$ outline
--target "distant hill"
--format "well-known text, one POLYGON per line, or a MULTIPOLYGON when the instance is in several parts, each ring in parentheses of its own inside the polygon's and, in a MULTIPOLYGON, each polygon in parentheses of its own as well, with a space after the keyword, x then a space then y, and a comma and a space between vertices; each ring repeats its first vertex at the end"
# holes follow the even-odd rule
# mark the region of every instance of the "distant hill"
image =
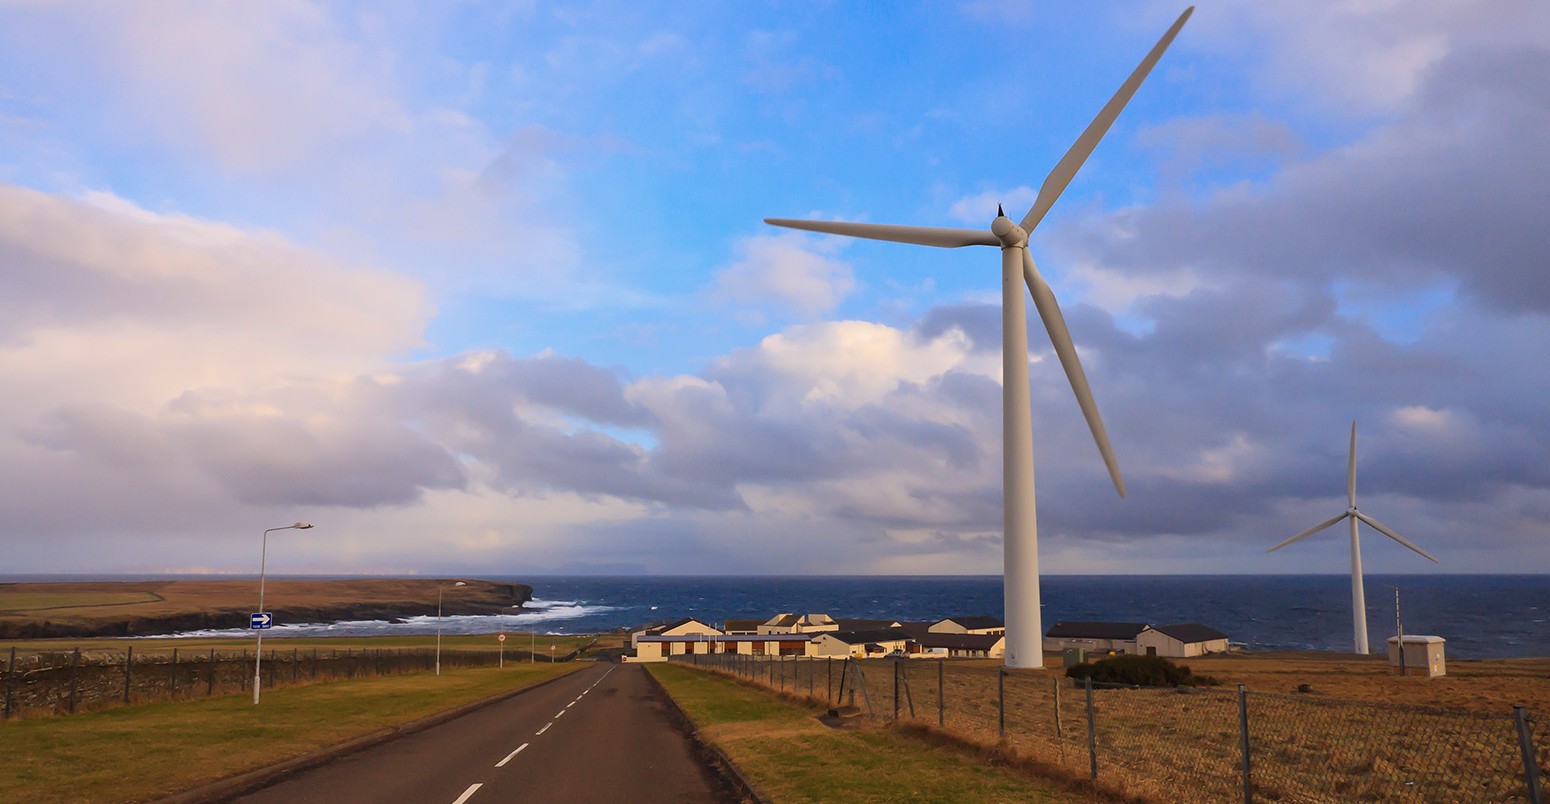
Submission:
MULTIPOLYGON (((257 580, 166 580, 162 581, 0 583, 0 639, 114 636, 144 636, 202 629, 245 628, 259 601, 257 580)), ((379 619, 386 620, 436 614, 438 586, 447 586, 449 579, 268 580, 265 586, 265 606, 281 624, 379 619)), ((524 584, 468 580, 466 586, 444 594, 444 615, 496 614, 531 601, 533 588, 524 584)))

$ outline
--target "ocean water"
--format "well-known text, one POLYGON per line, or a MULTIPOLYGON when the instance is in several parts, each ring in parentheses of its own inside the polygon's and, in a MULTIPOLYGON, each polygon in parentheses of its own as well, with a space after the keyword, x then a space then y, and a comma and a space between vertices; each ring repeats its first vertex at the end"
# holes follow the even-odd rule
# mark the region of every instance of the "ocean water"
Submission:
MULTIPOLYGON (((778 612, 824 612, 834 616, 929 621, 955 615, 1003 613, 1002 582, 998 576, 644 577, 509 577, 488 578, 530 584, 536 599, 512 615, 443 617, 443 633, 487 633, 497 630, 586 633, 628 628, 690 616, 715 624, 726 618, 766 618, 778 612)), ((1061 619, 1157 623, 1201 622, 1228 634, 1232 642, 1253 650, 1352 650, 1349 575, 1237 576, 1045 576, 1041 582, 1045 628, 1061 619)), ((1399 586, 1405 633, 1444 636, 1450 658, 1550 657, 1550 575, 1368 575, 1365 580, 1370 644, 1376 647, 1395 632, 1394 585, 1399 586)), ((420 617, 401 622, 377 621, 279 625, 268 636, 434 633, 435 617, 420 617)), ((237 635, 249 633, 243 628, 197 635, 237 635)))

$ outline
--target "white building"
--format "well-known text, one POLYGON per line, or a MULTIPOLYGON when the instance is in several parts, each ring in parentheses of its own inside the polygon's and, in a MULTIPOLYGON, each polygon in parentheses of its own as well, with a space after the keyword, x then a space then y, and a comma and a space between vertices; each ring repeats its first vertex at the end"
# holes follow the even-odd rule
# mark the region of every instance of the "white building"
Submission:
POLYGON ((1046 633, 1043 643, 1043 651, 1059 653, 1069 648, 1082 648, 1091 653, 1105 653, 1110 651, 1133 654, 1138 652, 1137 636, 1149 626, 1145 623, 1078 622, 1060 621, 1054 624, 1046 633))
POLYGON ((699 635, 718 635, 723 633, 712 626, 693 618, 683 618, 673 622, 650 627, 632 633, 631 645, 632 649, 638 648, 639 640, 645 636, 676 636, 699 635))
POLYGON ((947 633, 985 635, 1005 635, 1005 625, 1000 619, 986 615, 971 615, 945 618, 931 624, 928 630, 933 633, 947 633))
POLYGON ((1446 672, 1444 652, 1445 640, 1439 636, 1417 635, 1404 635, 1387 638, 1389 663, 1396 674, 1419 675, 1430 677, 1443 676, 1446 672))
POLYGON ((693 634, 672 636, 654 635, 641 635, 637 642, 635 656, 624 656, 625 662, 665 662, 674 656, 692 655, 736 654, 761 657, 808 656, 814 655, 810 644, 811 636, 806 634, 749 635, 693 634))
POLYGON ((1136 653, 1174 658, 1185 658, 1214 653, 1226 652, 1228 648, 1228 636, 1200 623, 1148 626, 1136 636, 1136 653))
POLYGON ((797 615, 793 613, 782 613, 776 615, 757 627, 756 632, 760 634, 805 633, 831 632, 839 630, 839 626, 829 615, 821 613, 810 613, 803 615, 797 615))
POLYGON ((914 637, 922 649, 919 657, 926 658, 1003 658, 1005 650, 1005 634, 972 634, 929 632, 922 634, 918 634, 914 637))
POLYGON ((831 657, 880 658, 890 654, 909 655, 920 652, 920 646, 907 632, 894 628, 877 630, 821 632, 812 636, 812 656, 831 657))

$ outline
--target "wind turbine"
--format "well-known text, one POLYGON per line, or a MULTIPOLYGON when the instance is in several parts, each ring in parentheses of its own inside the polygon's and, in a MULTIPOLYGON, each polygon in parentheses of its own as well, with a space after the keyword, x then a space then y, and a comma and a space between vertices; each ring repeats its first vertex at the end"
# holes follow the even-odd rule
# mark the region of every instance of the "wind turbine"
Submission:
POLYGON ((1000 247, 1002 253, 1003 331, 1003 365, 1005 662, 1008 667, 1043 667, 1041 620, 1026 318, 1022 284, 1026 284, 1117 490, 1123 498, 1126 488, 1075 348, 1054 295, 1034 265, 1027 248, 1028 235, 1040 223, 1194 11, 1191 6, 1182 13, 1046 177, 1029 212, 1016 224, 1000 208, 988 231, 980 230, 769 218, 765 222, 777 226, 856 237, 947 248, 977 245, 1000 247))
POLYGON ((1267 554, 1315 534, 1345 520, 1349 520, 1351 556, 1353 621, 1355 653, 1364 655, 1368 654, 1369 650, 1362 568, 1359 546, 1358 520, 1367 524, 1386 536, 1435 563, 1439 563, 1436 558, 1374 519, 1358 510, 1356 504, 1356 424, 1352 421, 1348 467, 1348 507, 1345 512, 1300 533, 1268 549, 1267 554))

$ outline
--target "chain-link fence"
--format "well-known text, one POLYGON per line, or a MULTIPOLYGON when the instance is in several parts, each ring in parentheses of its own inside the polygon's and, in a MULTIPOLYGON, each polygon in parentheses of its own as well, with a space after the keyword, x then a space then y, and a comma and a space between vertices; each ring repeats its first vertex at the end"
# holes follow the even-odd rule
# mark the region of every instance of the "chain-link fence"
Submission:
MULTIPOLYGON (((248 690, 254 675, 253 652, 209 649, 136 652, 132 647, 122 651, 70 649, 19 654, 14 648, 0 657, 5 663, 0 711, 2 718, 67 714, 134 703, 203 697, 248 690)), ((323 680, 432 671, 436 662, 436 650, 424 648, 266 648, 260 667, 263 689, 323 680)), ((485 650, 441 650, 440 661, 443 668, 492 666, 503 660, 496 652, 485 650)), ((508 651, 503 661, 528 661, 527 651, 508 651)), ((574 657, 574 652, 559 657, 563 661, 574 657)))
POLYGON ((1395 704, 1333 700, 1312 695, 1286 695, 1195 687, 1151 688, 1078 682, 1046 673, 971 665, 950 660, 867 660, 710 654, 673 657, 679 661, 850 710, 851 714, 934 728, 970 742, 1000 746, 1020 757, 1059 767, 1112 792, 1162 801, 1257 801, 1314 802, 1387 801, 1545 803, 1540 782, 1550 755, 1550 727, 1519 707, 1511 713, 1485 713, 1395 704))

